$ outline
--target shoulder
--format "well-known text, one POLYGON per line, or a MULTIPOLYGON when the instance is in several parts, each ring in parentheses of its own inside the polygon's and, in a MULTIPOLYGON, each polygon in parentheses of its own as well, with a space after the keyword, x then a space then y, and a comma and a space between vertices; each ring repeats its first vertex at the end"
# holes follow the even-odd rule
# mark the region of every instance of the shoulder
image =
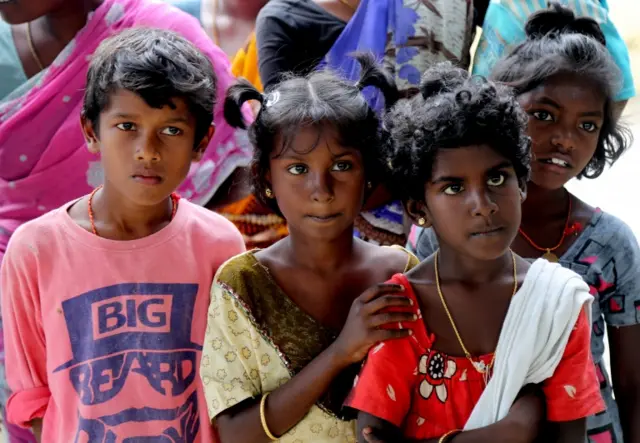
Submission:
POLYGON ((202 241, 231 246, 237 249, 237 252, 244 252, 244 241, 238 229, 228 220, 222 216, 201 206, 195 204, 181 198, 179 205, 183 205, 183 210, 185 210, 187 219, 186 224, 185 234, 200 237, 202 241))
POLYGON ((604 242, 610 249, 617 250, 621 249, 625 252, 632 252, 628 250, 632 250, 637 255, 638 247, 638 242, 630 227, 622 220, 603 211, 599 219, 596 223, 593 233, 591 237, 604 242))
POLYGON ((419 262, 415 255, 404 248, 399 246, 383 247, 366 243, 365 247, 369 249, 366 253, 371 261, 371 265, 377 269, 383 269, 386 275, 393 275, 399 273, 404 273, 416 266, 419 262))
MULTIPOLYGON (((295 10, 303 6, 295 4, 297 3, 289 0, 270 0, 260 11, 256 19, 256 28, 259 30, 264 28, 266 24, 271 24, 275 22, 279 23, 282 25, 292 24, 296 17, 295 10)), ((305 2, 299 2, 302 4, 305 2)))
POLYGON ((63 207, 56 209, 33 220, 27 222, 18 227, 11 236, 4 256, 1 261, 18 261, 24 263, 30 256, 32 260, 37 260, 44 252, 48 251, 55 250, 59 244, 61 235, 65 235, 64 226, 64 220, 67 204, 63 207))

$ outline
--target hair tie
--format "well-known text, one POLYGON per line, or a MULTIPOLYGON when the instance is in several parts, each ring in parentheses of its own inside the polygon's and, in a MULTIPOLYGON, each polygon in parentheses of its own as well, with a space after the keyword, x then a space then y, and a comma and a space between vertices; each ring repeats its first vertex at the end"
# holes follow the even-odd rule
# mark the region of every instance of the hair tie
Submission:
POLYGON ((280 96, 280 92, 278 91, 273 91, 267 95, 264 106, 268 107, 272 106, 279 101, 280 96))

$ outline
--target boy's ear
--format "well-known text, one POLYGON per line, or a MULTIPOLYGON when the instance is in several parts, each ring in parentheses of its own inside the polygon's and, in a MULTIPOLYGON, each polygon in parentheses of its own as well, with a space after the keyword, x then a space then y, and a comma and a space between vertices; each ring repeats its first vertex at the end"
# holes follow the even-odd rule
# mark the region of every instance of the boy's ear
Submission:
POLYGON ((215 124, 212 123, 208 130, 206 135, 202 139, 199 143, 197 147, 193 152, 192 161, 199 161, 203 155, 210 143, 215 134, 215 124))
POLYGON ((425 203, 421 202, 411 199, 403 202, 403 205, 405 210, 412 222, 420 227, 426 228, 431 226, 431 222, 428 210, 425 203))
POLYGON ((100 154, 100 148, 96 131, 96 129, 91 121, 82 112, 81 117, 81 126, 85 140, 87 144, 87 148, 91 153, 96 154, 100 154))

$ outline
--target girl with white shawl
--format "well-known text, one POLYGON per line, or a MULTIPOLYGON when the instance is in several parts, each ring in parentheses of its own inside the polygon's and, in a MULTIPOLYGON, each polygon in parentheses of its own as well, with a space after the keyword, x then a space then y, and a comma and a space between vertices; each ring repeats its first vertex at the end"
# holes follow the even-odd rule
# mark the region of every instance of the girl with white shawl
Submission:
POLYGON ((372 349, 346 405, 360 411, 359 419, 360 441, 475 442, 533 442, 542 428, 538 420, 521 427, 509 416, 520 391, 528 384, 539 384, 544 394, 547 420, 553 425, 543 441, 584 443, 586 436, 585 418, 604 409, 589 348, 592 298, 587 286, 577 274, 542 259, 531 264, 509 250, 521 221, 521 202, 526 196, 525 184, 530 172, 530 141, 526 134, 526 117, 510 91, 480 78, 470 78, 467 72, 442 63, 425 73, 420 94, 408 102, 399 103, 387 116, 385 124, 391 135, 387 154, 397 192, 404 199, 406 211, 418 225, 432 227, 438 238, 440 249, 407 274, 394 276, 391 281, 404 287, 412 302, 417 321, 404 325, 414 332, 409 338, 384 343, 372 349))

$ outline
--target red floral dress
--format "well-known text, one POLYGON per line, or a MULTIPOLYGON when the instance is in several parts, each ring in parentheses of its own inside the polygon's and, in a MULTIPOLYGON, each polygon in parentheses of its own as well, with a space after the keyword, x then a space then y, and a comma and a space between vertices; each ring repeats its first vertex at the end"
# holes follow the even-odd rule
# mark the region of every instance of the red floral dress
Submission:
MULTIPOLYGON (((372 349, 348 399, 346 405, 387 421, 402 429, 406 438, 419 439, 432 439, 440 437, 450 430, 463 429, 485 387, 484 376, 477 371, 468 359, 461 357, 452 357, 433 349, 435 337, 426 330, 413 289, 404 275, 398 274, 391 279, 391 283, 404 285, 407 295, 413 299, 418 321, 410 325, 414 334, 407 339, 384 342, 372 349)), ((553 376, 544 382, 542 387, 546 397, 547 417, 550 421, 572 421, 598 413, 605 409, 590 352, 590 329, 586 315, 582 312, 571 335, 562 359, 553 376)), ((493 355, 486 355, 475 359, 489 365, 493 355)))

